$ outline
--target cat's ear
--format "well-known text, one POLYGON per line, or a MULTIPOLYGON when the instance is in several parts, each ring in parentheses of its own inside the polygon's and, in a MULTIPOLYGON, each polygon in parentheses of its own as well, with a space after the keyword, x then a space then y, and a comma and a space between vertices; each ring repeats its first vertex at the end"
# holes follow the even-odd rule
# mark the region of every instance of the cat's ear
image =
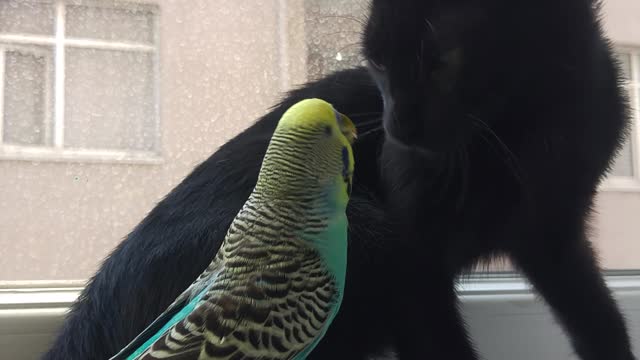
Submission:
POLYGON ((422 64, 430 69, 430 76, 426 79, 441 92, 447 93, 452 92, 461 70, 464 65, 468 47, 474 46, 473 41, 483 30, 486 19, 486 12, 484 8, 476 4, 456 5, 457 1, 451 1, 437 6, 433 6, 425 16, 425 21, 428 25, 425 30, 429 32, 422 35, 430 42, 430 49, 435 56, 434 62, 422 64))

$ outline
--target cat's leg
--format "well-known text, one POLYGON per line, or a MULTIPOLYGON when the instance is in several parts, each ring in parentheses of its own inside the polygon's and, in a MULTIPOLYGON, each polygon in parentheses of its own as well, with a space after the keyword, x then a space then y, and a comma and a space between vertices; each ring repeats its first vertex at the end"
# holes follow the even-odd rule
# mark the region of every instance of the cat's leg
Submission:
MULTIPOLYGON (((336 318, 325 335, 313 351, 308 356, 308 360, 346 359, 361 360, 370 360, 372 355, 379 349, 381 353, 384 344, 380 343, 380 338, 375 336, 368 336, 367 330, 351 318, 345 319, 343 315, 342 319, 336 318)), ((338 317, 345 314, 342 310, 338 317)))
POLYGON ((514 260, 551 307, 553 311, 568 333, 578 355, 584 360, 631 360, 635 359, 631 352, 628 334, 623 318, 600 273, 591 247, 586 239, 584 223, 581 219, 578 226, 572 226, 566 222, 562 224, 555 223, 545 227, 543 238, 531 239, 527 243, 532 245, 521 247, 513 252, 514 260), (544 242, 545 246, 534 246, 539 242, 544 242))
MULTIPOLYGON (((345 298, 339 311, 325 335, 308 357, 309 360, 345 359, 362 360, 371 360, 373 355, 379 354, 389 347, 388 321, 384 314, 377 314, 375 310, 381 308, 379 300, 373 299, 366 295, 366 290, 361 287, 362 282, 366 284, 367 280, 359 281, 355 278, 350 284, 349 291, 345 293, 345 298)), ((358 269, 354 268, 354 272, 358 272, 358 269)), ((354 260, 352 263, 357 264, 354 260)))
MULTIPOLYGON (((336 341, 335 339, 329 339, 323 338, 316 348, 311 352, 307 358, 309 360, 343 359, 364 360, 369 360, 368 352, 364 349, 349 342, 344 339, 336 341)), ((358 331, 355 328, 354 331, 358 331)))
POLYGON ((410 296, 402 296, 402 300, 397 302, 394 307, 396 312, 396 352, 399 360, 412 359, 435 359, 474 360, 478 359, 467 333, 464 322, 458 308, 458 300, 455 292, 453 279, 426 275, 421 278, 419 285, 414 284, 414 288, 404 289, 416 292, 417 285, 422 289, 420 293, 407 294, 410 296))

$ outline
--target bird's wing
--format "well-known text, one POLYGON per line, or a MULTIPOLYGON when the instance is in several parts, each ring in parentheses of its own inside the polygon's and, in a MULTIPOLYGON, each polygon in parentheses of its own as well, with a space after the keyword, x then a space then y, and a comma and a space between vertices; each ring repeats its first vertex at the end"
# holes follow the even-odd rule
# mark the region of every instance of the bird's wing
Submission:
POLYGON ((299 354, 306 355, 323 335, 330 320, 335 313, 338 294, 334 278, 329 273, 319 255, 304 241, 284 234, 281 227, 260 226, 252 229, 243 229, 243 241, 234 242, 233 238, 224 248, 224 266, 217 276, 215 284, 209 288, 191 313, 158 338, 156 342, 139 358, 144 360, 161 359, 297 359, 299 354))
POLYGON ((213 285, 220 271, 220 262, 215 259, 190 287, 182 293, 176 300, 143 331, 131 342, 110 360, 136 359, 141 353, 172 327, 183 320, 191 312, 206 293, 209 288, 213 285))

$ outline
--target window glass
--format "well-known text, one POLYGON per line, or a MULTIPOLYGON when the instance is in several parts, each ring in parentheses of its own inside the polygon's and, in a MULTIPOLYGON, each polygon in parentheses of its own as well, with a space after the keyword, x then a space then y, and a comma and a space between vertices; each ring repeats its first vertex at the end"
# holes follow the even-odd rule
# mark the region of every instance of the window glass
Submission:
POLYGON ((53 35, 54 31, 54 6, 50 3, 44 2, 17 0, 2 0, 0 3, 0 33, 53 35))
MULTIPOLYGON (((283 97, 283 92, 338 70, 362 64, 360 41, 369 6, 369 0, 238 1, 113 0, 0 0, 0 259, 0 281, 86 280, 100 263, 167 193, 217 148, 255 122, 283 97)), ((640 132, 638 115, 640 72, 640 33, 636 25, 637 11, 620 11, 637 0, 606 1, 602 24, 616 49, 630 101, 633 127, 594 204, 591 239, 605 269, 640 269, 640 221, 640 132)), ((498 261, 480 272, 511 270, 507 262, 498 261)))
POLYGON ((4 77, 3 90, 4 94, 3 105, 3 142, 8 144, 21 145, 49 145, 51 140, 52 92, 52 73, 53 55, 50 48, 37 46, 4 48, 0 47, 0 59, 4 58, 4 67, 0 66, 0 69, 4 68, 4 77))
POLYGON ((153 86, 154 82, 153 57, 150 53, 73 48, 66 51, 65 101, 65 146, 81 148, 153 150, 155 144, 156 132, 154 117, 154 100, 153 86))
POLYGON ((638 69, 640 57, 640 48, 631 48, 627 49, 619 49, 617 55, 621 71, 625 80, 624 89, 629 100, 630 112, 630 116, 632 124, 630 133, 616 159, 609 176, 615 179, 620 178, 640 182, 640 174, 637 167, 640 163, 637 158, 640 154, 634 151, 635 143, 640 137, 637 135, 640 122, 638 108, 640 101, 640 67, 638 69))
POLYGON ((613 168, 611 172, 611 176, 622 177, 634 177, 634 158, 632 150, 632 140, 630 139, 626 141, 618 155, 613 168))
POLYGON ((308 47, 308 76, 312 79, 318 78, 331 72, 359 65, 362 61, 361 48, 360 43, 363 25, 366 20, 366 15, 368 11, 368 2, 360 0, 354 1, 319 0, 305 0, 304 5, 306 24, 306 39, 308 47))
POLYGON ((153 33, 154 19, 152 12, 139 7, 130 6, 126 8, 116 8, 104 6, 97 6, 66 6, 66 34, 70 37, 89 38, 113 41, 126 41, 153 44, 153 33))
POLYGON ((617 54, 619 64, 624 78, 625 80, 630 81, 631 79, 631 54, 627 52, 620 52, 617 54))
POLYGON ((0 1, 0 81, 2 93, 0 111, 2 122, 0 142, 0 156, 13 159, 120 161, 136 160, 154 162, 160 158, 161 150, 159 121, 158 54, 156 35, 157 7, 147 4, 106 1, 67 2, 62 0, 42 1, 12 1, 0 1))

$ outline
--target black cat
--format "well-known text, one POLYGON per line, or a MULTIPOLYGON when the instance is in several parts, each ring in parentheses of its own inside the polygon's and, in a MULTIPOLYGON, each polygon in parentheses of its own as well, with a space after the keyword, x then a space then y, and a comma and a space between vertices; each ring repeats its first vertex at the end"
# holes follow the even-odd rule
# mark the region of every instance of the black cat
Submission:
POLYGON ((571 338, 575 349, 582 359, 633 359, 624 322, 599 273, 587 235, 590 210, 597 187, 620 144, 628 124, 626 104, 619 87, 618 71, 597 19, 598 3, 590 0, 486 1, 439 1, 375 0, 365 34, 365 54, 385 102, 383 121, 386 138, 380 161, 390 207, 395 210, 409 250, 404 274, 396 285, 406 289, 430 283, 427 299, 413 296, 402 298, 400 309, 413 309, 414 321, 400 324, 396 334, 401 358, 416 358, 435 353, 434 359, 476 359, 457 312, 452 280, 460 271, 494 255, 508 255, 548 302, 571 338))
POLYGON ((360 359, 391 346, 401 359, 477 359, 459 315, 453 285, 456 276, 481 260, 504 254, 510 256, 548 301, 569 334, 578 353, 585 360, 633 360, 624 322, 600 275, 585 233, 593 195, 619 144, 627 125, 627 113, 609 45, 602 36, 591 0, 450 0, 444 1, 374 0, 364 39, 370 70, 360 68, 337 73, 293 92, 280 105, 201 164, 157 206, 109 256, 76 303, 46 359, 104 359, 117 352, 145 327, 205 268, 217 250, 229 224, 253 188, 268 141, 282 112, 302 98, 317 97, 328 100, 357 123, 361 136, 354 147, 357 164, 349 210, 350 230, 347 286, 341 311, 311 359, 360 359))

